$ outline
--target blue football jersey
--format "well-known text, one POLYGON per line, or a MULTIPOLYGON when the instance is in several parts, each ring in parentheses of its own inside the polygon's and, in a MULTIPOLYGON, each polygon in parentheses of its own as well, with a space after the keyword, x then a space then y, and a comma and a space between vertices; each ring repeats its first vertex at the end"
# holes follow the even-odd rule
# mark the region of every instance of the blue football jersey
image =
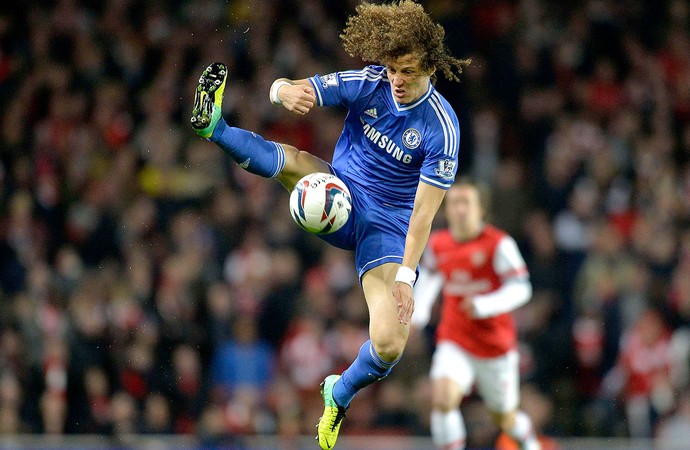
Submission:
POLYGON ((384 66, 368 66, 361 70, 338 72, 310 78, 319 106, 345 106, 348 110, 343 131, 336 145, 332 163, 333 167, 359 189, 384 203, 411 208, 419 181, 447 190, 454 180, 457 170, 458 153, 460 133, 457 117, 450 105, 430 83, 427 92, 413 103, 400 104, 394 100, 384 66))

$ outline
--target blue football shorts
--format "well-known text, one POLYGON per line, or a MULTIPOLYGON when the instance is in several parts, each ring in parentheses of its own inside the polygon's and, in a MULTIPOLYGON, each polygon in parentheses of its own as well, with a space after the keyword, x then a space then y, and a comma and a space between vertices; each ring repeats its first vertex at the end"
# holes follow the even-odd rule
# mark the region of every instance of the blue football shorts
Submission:
POLYGON ((347 250, 354 250, 356 267, 360 280, 366 271, 388 262, 402 263, 411 210, 383 203, 355 186, 346 176, 340 173, 331 166, 331 172, 340 178, 349 188, 353 204, 350 216, 344 226, 333 234, 319 235, 320 238, 332 245, 347 250))

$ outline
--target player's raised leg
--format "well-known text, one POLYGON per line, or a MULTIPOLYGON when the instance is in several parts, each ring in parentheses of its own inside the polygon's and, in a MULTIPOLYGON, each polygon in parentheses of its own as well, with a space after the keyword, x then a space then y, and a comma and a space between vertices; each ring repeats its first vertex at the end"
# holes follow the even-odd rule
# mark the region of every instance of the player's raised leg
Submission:
POLYGON ((228 70, 225 64, 217 62, 206 67, 199 79, 195 94, 195 98, 191 118, 191 125, 198 135, 214 142, 226 152, 239 166, 253 174, 268 178, 275 178, 288 189, 292 189, 295 183, 304 175, 315 172, 329 172, 329 164, 314 156, 289 145, 268 141, 256 133, 227 125, 222 115, 222 102, 227 80, 228 70))

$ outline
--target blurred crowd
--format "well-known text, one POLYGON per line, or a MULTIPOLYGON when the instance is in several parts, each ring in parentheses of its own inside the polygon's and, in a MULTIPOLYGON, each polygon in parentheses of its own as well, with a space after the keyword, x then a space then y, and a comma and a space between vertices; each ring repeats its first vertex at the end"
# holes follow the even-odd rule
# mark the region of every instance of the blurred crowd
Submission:
MULTIPOLYGON (((211 442, 229 442, 244 434, 312 435, 323 405, 317 390, 324 376, 344 369, 368 335, 366 307, 349 253, 334 249, 296 227, 288 213, 288 193, 277 184, 246 173, 232 164, 216 146, 195 136, 188 120, 200 70, 213 61, 225 61, 231 69, 223 107, 229 122, 328 159, 342 127, 343 110, 319 109, 299 118, 269 104, 268 88, 276 77, 300 78, 364 65, 344 54, 338 35, 358 1, 296 0, 17 0, 0 6, 0 433, 101 434, 193 433, 211 442)), ((448 45, 456 56, 474 59, 458 84, 439 79, 437 86, 458 113, 462 132, 459 173, 480 179, 491 197, 489 220, 514 235, 527 261, 534 289, 533 300, 517 312, 522 362, 522 404, 542 433, 554 436, 624 436, 690 439, 690 5, 684 0, 590 0, 554 3, 544 0, 428 0, 424 6, 445 26, 448 45)), ((434 323, 412 335, 407 351, 391 376, 366 390, 354 401, 342 432, 428 435, 429 397, 428 373, 434 323)), ((471 397, 463 406, 470 445, 488 445, 496 436, 482 404, 471 397)))

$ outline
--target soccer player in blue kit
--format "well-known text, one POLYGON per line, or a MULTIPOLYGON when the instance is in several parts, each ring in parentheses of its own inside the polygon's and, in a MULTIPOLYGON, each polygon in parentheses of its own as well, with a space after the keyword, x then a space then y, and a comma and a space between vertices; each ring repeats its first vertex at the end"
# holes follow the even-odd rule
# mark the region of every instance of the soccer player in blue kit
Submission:
POLYGON ((341 37, 347 53, 377 65, 298 80, 277 79, 269 91, 270 101, 302 116, 316 106, 344 106, 348 111, 343 131, 336 145, 331 164, 289 145, 267 141, 254 133, 227 125, 220 113, 228 68, 222 63, 213 63, 205 69, 199 80, 191 122, 197 134, 217 144, 245 170, 267 178, 275 178, 290 191, 303 175, 315 172, 334 173, 346 183, 351 192, 353 208, 347 223, 335 233, 319 236, 331 244, 355 252, 356 266, 370 315, 369 339, 363 344, 355 361, 340 375, 329 375, 321 386, 325 407, 318 424, 318 438, 321 449, 333 449, 347 408, 358 391, 388 375, 401 356, 407 342, 414 303, 412 287, 416 279, 416 270, 429 236, 433 219, 456 174, 460 133, 457 117, 449 104, 433 86, 432 79, 436 71, 454 81, 469 62, 452 57, 443 43, 445 31, 427 15, 422 6, 409 0, 388 4, 360 4, 348 21, 341 37))

